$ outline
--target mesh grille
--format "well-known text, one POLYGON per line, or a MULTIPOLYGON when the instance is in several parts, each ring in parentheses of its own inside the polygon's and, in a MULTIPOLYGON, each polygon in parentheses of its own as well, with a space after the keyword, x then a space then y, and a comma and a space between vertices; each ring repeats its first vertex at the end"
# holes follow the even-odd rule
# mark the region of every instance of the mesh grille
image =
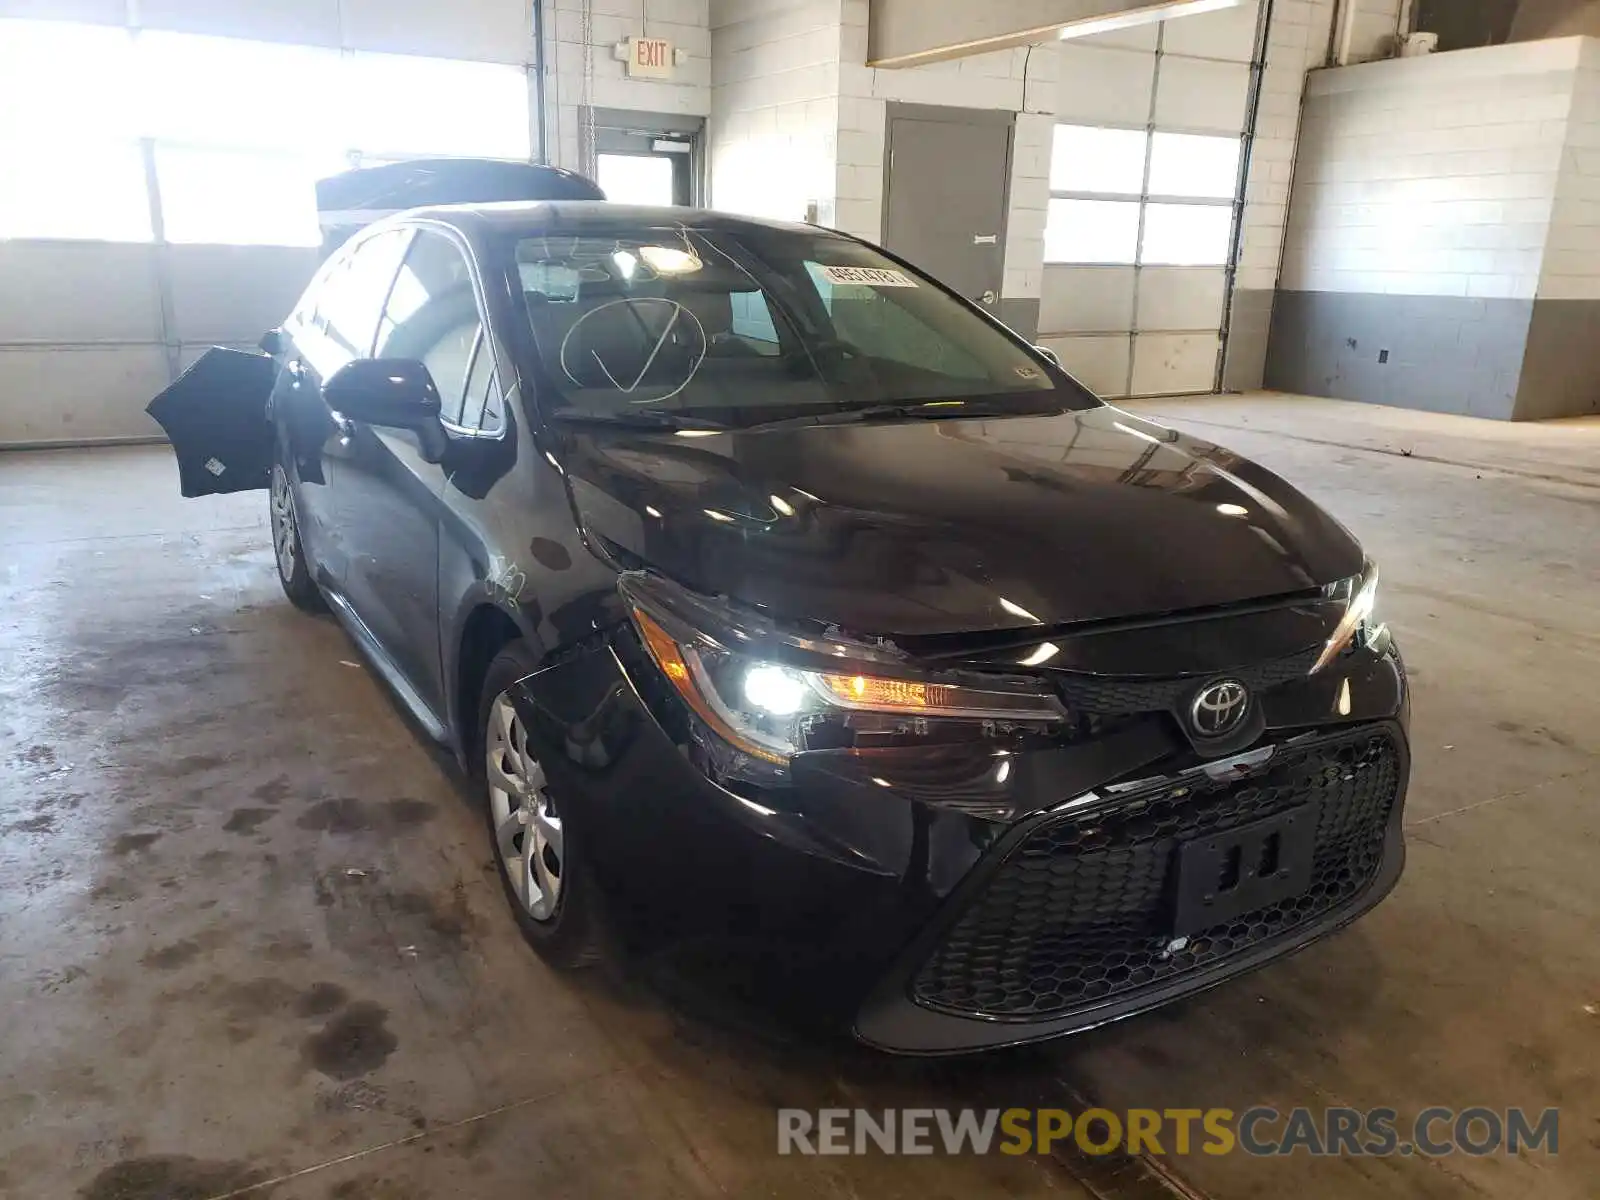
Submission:
POLYGON ((1281 684, 1306 677, 1320 652, 1314 648, 1295 655, 1231 671, 1183 678, 1146 680, 1056 672, 1049 673, 1051 681, 1068 705, 1081 711, 1108 714, 1136 713, 1172 709, 1199 684, 1208 679, 1224 676, 1240 680, 1255 695, 1281 684))
POLYGON ((1389 734, 1365 730, 1280 753, 1261 774, 1231 783, 1204 778, 1132 796, 1113 809, 1079 814, 1043 827, 1015 849, 916 975, 911 990, 918 1004, 945 1011, 1022 1019, 1068 1012, 1208 967, 1324 915, 1361 891, 1376 875, 1401 774, 1398 752, 1389 734), (1301 894, 1199 932, 1178 954, 1167 953, 1179 841, 1245 824, 1310 803, 1317 808, 1312 884, 1301 894))

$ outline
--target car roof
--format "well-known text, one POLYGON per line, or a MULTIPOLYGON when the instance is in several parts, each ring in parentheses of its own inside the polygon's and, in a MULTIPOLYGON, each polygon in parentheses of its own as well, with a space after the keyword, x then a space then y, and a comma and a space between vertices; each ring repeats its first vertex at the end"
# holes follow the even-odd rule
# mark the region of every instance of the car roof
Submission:
POLYGON ((396 215, 394 220, 429 219, 456 226, 465 233, 493 237, 540 234, 556 230, 580 234, 679 226, 708 230, 740 231, 771 230, 840 237, 835 231, 811 225, 770 220, 699 208, 631 205, 595 200, 574 201, 528 201, 427 206, 396 215))

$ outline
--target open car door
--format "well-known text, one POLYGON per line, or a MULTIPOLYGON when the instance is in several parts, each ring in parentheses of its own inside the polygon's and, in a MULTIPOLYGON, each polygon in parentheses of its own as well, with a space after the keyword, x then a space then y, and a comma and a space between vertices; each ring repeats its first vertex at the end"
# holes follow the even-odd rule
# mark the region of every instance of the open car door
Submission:
POLYGON ((182 496, 191 497, 267 488, 274 451, 274 429, 267 410, 277 371, 275 360, 268 354, 214 347, 201 356, 182 376, 153 399, 145 410, 164 428, 178 460, 182 496))

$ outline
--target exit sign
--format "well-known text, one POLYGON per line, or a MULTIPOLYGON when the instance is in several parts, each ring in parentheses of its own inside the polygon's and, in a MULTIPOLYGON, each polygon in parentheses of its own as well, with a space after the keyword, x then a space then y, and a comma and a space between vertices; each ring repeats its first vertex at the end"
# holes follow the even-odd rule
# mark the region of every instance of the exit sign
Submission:
POLYGON ((633 37, 627 40, 628 55, 627 60, 629 77, 670 79, 674 73, 674 53, 672 44, 668 39, 633 37))

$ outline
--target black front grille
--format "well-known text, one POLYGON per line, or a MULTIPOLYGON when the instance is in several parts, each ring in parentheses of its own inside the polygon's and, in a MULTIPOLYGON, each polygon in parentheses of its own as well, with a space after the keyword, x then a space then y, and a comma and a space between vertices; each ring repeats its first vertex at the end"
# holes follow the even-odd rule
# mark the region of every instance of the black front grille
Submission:
POLYGON ((1259 694, 1281 684, 1307 677, 1320 652, 1317 647, 1297 654, 1234 670, 1180 678, 1150 679, 1087 675, 1063 671, 1050 671, 1049 678, 1069 707, 1084 712, 1104 714, 1126 714, 1174 709, 1202 683, 1219 677, 1236 678, 1253 694, 1259 694))
POLYGON ((1380 865, 1389 818, 1399 791, 1402 760, 1390 734, 1368 728, 1281 750, 1257 775, 1221 782, 1202 774, 1122 797, 1045 824, 1014 849, 913 978, 912 995, 923 1006, 959 1014, 1024 1019, 1053 1015, 1096 1004, 1221 963, 1231 956, 1314 920, 1352 898, 1373 880, 1380 865), (1317 816, 1312 881, 1304 893, 1194 934, 1180 950, 1169 952, 1179 842, 1222 831, 1306 805, 1314 805, 1317 816))

